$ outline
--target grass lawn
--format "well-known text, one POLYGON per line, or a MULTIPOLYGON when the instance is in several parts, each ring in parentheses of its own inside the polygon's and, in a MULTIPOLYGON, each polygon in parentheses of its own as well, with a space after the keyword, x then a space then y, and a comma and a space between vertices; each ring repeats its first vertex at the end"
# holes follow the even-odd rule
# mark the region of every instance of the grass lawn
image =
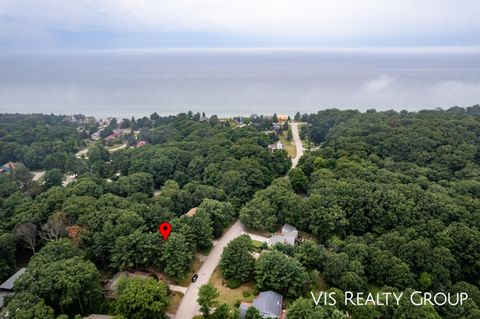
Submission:
POLYGON ((179 292, 173 292, 172 290, 171 295, 170 303, 169 305, 166 312, 171 314, 175 314, 177 310, 181 300, 183 298, 183 294, 179 292))
POLYGON ((223 278, 218 267, 217 267, 209 281, 219 292, 219 296, 217 299, 220 304, 226 303, 231 309, 235 304, 236 302, 241 301, 252 302, 254 298, 254 283, 252 282, 244 283, 239 287, 235 289, 231 289, 226 286, 226 280, 223 280, 223 278), (250 297, 244 297, 243 292, 250 292, 250 297))
POLYGON ((259 248, 263 247, 264 243, 259 241, 253 240, 251 241, 254 248, 259 248))
POLYGON ((293 158, 296 156, 296 148, 294 142, 293 144, 293 139, 291 142, 287 140, 286 136, 287 132, 283 132, 284 135, 280 135, 278 136, 280 141, 281 141, 285 148, 285 149, 290 157, 293 158))

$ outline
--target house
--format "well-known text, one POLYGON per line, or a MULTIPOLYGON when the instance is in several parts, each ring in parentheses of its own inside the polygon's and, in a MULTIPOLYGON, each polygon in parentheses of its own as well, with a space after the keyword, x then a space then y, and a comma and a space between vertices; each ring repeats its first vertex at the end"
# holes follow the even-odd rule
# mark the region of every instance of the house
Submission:
POLYGON ((14 285, 16 281, 26 270, 26 268, 21 268, 3 283, 0 286, 0 308, 2 308, 4 304, 4 298, 7 296, 12 295, 14 294, 13 289, 14 285))
POLYGON ((276 122, 273 122, 272 125, 274 131, 278 131, 282 128, 280 123, 276 122))
POLYGON ((119 137, 123 134, 123 129, 116 129, 114 130, 113 130, 112 134, 105 138, 106 141, 112 140, 119 137))
POLYGON ((273 291, 266 291, 260 293, 254 300, 252 304, 244 302, 240 303, 240 318, 245 318, 247 310, 251 306, 257 309, 263 318, 283 318, 283 296, 273 291))
POLYGON ((288 121, 288 115, 282 114, 283 115, 279 115, 277 116, 278 120, 280 123, 281 124, 286 123, 284 122, 288 121))
POLYGON ((284 224, 281 231, 281 235, 275 235, 269 238, 268 245, 272 246, 278 243, 286 244, 294 246, 298 236, 298 230, 293 226, 288 224, 284 224))
POLYGON ((16 164, 13 162, 8 162, 0 167, 0 174, 4 173, 8 173, 9 174, 14 172, 16 168, 16 164))
POLYGON ((273 151, 275 150, 279 150, 284 149, 283 143, 281 141, 277 141, 276 143, 268 145, 268 148, 273 151))
POLYGON ((146 145, 147 143, 148 145, 148 142, 143 140, 139 141, 138 141, 136 145, 137 147, 141 147, 146 145))
POLYGON ((5 291, 13 291, 13 288, 16 281, 26 270, 26 268, 20 268, 18 271, 9 278, 2 284, 0 286, 0 290, 5 291))
POLYGON ((196 214, 198 207, 193 207, 195 208, 190 209, 185 215, 189 217, 193 217, 196 214))
POLYGON ((101 136, 100 134, 102 130, 99 130, 97 131, 92 134, 91 135, 91 139, 94 140, 98 140, 102 137, 101 136))

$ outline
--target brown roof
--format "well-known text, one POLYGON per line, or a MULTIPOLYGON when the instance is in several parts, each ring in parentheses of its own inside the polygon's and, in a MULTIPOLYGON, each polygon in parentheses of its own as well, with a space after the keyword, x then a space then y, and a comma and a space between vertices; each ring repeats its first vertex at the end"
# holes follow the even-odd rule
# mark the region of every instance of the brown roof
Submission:
POLYGON ((191 209, 186 213, 186 216, 191 217, 195 215, 197 211, 198 207, 195 207, 191 209))

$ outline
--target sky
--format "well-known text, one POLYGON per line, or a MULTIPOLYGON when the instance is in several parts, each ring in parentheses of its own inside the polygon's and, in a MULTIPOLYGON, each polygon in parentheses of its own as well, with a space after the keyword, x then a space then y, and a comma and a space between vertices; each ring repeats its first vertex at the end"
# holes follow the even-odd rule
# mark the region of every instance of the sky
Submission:
POLYGON ((0 0, 0 47, 2 51, 83 50, 234 47, 379 47, 480 46, 480 1, 474 0, 272 0, 0 0))

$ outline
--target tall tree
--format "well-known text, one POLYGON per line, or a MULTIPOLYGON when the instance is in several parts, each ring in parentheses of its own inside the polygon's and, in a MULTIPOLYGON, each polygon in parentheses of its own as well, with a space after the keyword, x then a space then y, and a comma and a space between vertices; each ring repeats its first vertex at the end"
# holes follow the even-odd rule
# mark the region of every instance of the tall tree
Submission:
POLYGON ((237 280, 241 282, 245 282, 250 279, 253 273, 255 262, 255 260, 251 253, 253 249, 251 238, 246 234, 238 237, 231 241, 223 250, 220 262, 220 269, 224 278, 237 280))
POLYGON ((299 261, 290 258, 278 251, 272 251, 272 252, 262 255, 257 262, 255 271, 256 275, 256 282, 258 289, 263 290, 271 289, 279 292, 287 296, 291 296, 295 297, 301 295, 307 290, 310 285, 310 280, 308 274, 299 261))
POLYGON ((114 313, 130 319, 159 318, 159 319, 166 318, 165 312, 169 304, 169 289, 166 284, 149 277, 143 278, 133 277, 135 278, 123 278, 118 284, 117 296, 113 304, 114 313))
POLYGON ((202 285, 199 290, 199 296, 197 300, 197 301, 200 306, 200 310, 203 314, 204 318, 208 318, 210 314, 210 309, 217 304, 215 299, 219 297, 219 293, 215 287, 210 284, 205 284, 207 285, 202 285))

